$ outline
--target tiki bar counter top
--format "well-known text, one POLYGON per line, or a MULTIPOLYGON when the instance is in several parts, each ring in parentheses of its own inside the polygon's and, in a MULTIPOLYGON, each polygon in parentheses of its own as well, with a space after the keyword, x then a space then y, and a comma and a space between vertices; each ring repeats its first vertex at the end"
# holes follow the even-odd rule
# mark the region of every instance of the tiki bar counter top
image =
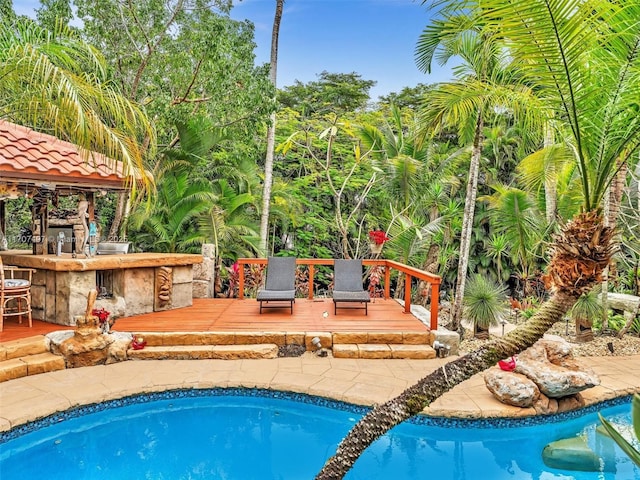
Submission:
POLYGON ((33 268, 37 271, 33 276, 32 291, 33 318, 63 325, 73 325, 75 315, 83 315, 86 308, 88 292, 94 289, 98 291, 97 308, 103 307, 117 317, 121 317, 184 307, 192 305, 193 287, 193 265, 203 262, 202 254, 134 253, 110 255, 97 255, 88 259, 81 255, 73 259, 71 254, 51 255, 34 255, 27 251, 1 251, 4 264, 33 268))

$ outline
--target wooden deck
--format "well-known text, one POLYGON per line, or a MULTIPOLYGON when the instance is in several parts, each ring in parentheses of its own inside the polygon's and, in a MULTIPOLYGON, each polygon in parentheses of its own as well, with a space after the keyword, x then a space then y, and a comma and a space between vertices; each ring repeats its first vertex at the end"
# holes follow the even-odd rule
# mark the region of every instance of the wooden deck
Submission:
MULTIPOLYGON (((331 299, 297 299, 294 306, 294 311, 291 316, 288 307, 280 309, 266 309, 260 316, 259 306, 255 299, 194 299, 192 306, 184 308, 152 313, 117 319, 113 329, 117 331, 136 332, 184 332, 211 331, 222 332, 245 331, 280 332, 420 332, 430 330, 424 323, 411 314, 404 312, 404 307, 394 300, 375 298, 369 305, 367 316, 363 309, 338 309, 337 315, 334 314, 334 306, 331 299)), ((75 327, 54 324, 33 320, 33 327, 29 328, 27 323, 19 324, 16 317, 10 317, 4 321, 4 331, 0 333, 0 342, 4 342, 47 333, 58 330, 69 330, 75 327)))

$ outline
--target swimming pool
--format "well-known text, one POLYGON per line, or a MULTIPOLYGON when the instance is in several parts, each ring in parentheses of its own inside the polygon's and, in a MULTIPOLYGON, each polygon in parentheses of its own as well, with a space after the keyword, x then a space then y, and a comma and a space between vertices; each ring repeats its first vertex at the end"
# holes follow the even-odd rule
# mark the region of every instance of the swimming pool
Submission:
MULTIPOLYGON (((366 412, 365 408, 305 395, 250 389, 212 389, 175 391, 134 397, 76 409, 58 414, 0 435, 0 471, 2 480, 46 478, 51 479, 168 479, 283 480, 312 479, 353 424, 366 412)), ((615 423, 630 423, 630 397, 591 409, 587 414, 569 414, 556 417, 557 422, 541 424, 535 417, 519 423, 509 420, 472 421, 424 418, 421 422, 407 422, 397 427, 367 450, 345 478, 352 480, 376 479, 499 480, 503 479, 534 480, 640 480, 640 471, 608 438, 595 440, 593 430, 598 423, 596 412, 600 411, 615 423), (575 435, 585 430, 589 433, 591 446, 599 453, 614 450, 616 472, 564 472, 547 468, 541 460, 541 450, 551 441, 575 435)))

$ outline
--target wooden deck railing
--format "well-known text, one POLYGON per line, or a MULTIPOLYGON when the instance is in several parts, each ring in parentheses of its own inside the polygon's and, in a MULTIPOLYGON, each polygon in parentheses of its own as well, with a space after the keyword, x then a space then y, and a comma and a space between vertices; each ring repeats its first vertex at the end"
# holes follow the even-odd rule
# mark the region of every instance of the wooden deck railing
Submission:
MULTIPOLYGON (((404 313, 411 313, 411 283, 413 278, 427 282, 431 285, 430 300, 430 328, 433 330, 437 329, 437 325, 439 302, 439 288, 441 281, 440 277, 410 266, 390 260, 380 259, 363 259, 363 266, 384 266, 384 298, 388 299, 390 295, 390 278, 392 269, 405 274, 404 303, 404 313)), ((314 278, 316 266, 331 266, 335 263, 333 259, 305 259, 297 258, 296 265, 304 265, 308 267, 309 292, 308 299, 314 299, 314 278)), ((244 270, 245 265, 267 265, 267 258, 239 258, 238 262, 239 268, 239 290, 238 297, 243 300, 245 279, 244 270)))

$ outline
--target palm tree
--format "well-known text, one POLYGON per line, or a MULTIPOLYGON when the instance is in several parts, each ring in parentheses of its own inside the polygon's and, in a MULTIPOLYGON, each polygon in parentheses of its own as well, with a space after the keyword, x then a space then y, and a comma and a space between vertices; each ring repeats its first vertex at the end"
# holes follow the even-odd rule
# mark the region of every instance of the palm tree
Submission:
POLYGON ((151 178, 144 173, 144 159, 152 156, 155 145, 155 132, 141 107, 134 102, 127 100, 115 87, 109 76, 106 61, 96 49, 83 41, 70 29, 59 23, 54 31, 46 30, 28 19, 22 18, 11 24, 0 22, 0 116, 54 135, 77 144, 86 152, 97 151, 112 159, 122 161, 125 174, 133 175, 150 184, 151 178))
MULTIPOLYGON (((500 359, 516 354, 532 345, 555 323, 561 320, 581 295, 589 291, 599 280, 613 253, 612 242, 615 229, 604 225, 599 205, 619 162, 627 162, 640 146, 640 120, 636 112, 637 99, 640 95, 640 81, 637 74, 640 66, 640 3, 611 0, 546 0, 543 8, 539 2, 530 0, 483 0, 483 18, 495 28, 497 35, 509 40, 511 58, 522 66, 522 72, 559 119, 567 125, 571 136, 565 140, 573 145, 581 179, 584 211, 565 224, 551 246, 553 253, 545 276, 552 295, 527 322, 499 339, 491 340, 475 351, 451 362, 422 379, 395 398, 371 410, 350 431, 316 477, 325 480, 342 478, 369 445, 400 422, 419 413, 435 399, 461 382, 493 365, 500 359)), ((448 6, 468 8, 477 6, 476 1, 444 2, 448 6)))
POLYGON ((457 77, 456 81, 439 85, 430 92, 424 103, 424 133, 434 135, 444 127, 457 126, 460 142, 470 146, 470 159, 460 240, 460 251, 454 301, 452 307, 452 328, 459 329, 462 316, 464 292, 469 265, 480 165, 483 147, 485 122, 499 111, 508 109, 522 125, 527 125, 529 129, 537 130, 540 119, 535 113, 540 110, 531 91, 522 81, 520 76, 510 68, 504 50, 504 43, 492 33, 492 27, 482 20, 480 8, 471 8, 466 11, 445 8, 441 12, 442 17, 426 27, 418 42, 416 53, 418 67, 429 73, 434 57, 443 64, 455 55, 463 59, 462 65, 454 70, 457 77))
POLYGON ((522 279, 527 279, 541 257, 544 243, 549 238, 545 234, 546 226, 532 199, 525 191, 512 187, 497 184, 492 186, 496 193, 482 198, 488 202, 490 211, 493 218, 496 231, 504 236, 512 258, 513 264, 518 266, 519 274, 522 279))
POLYGON ((259 241, 258 226, 253 214, 256 210, 254 196, 248 193, 240 193, 229 185, 225 179, 214 182, 213 188, 216 195, 216 201, 198 218, 199 232, 198 239, 203 243, 212 243, 214 251, 214 270, 213 274, 214 288, 214 297, 220 290, 220 273, 224 258, 235 260, 240 257, 247 256, 253 256, 260 251, 259 241))

